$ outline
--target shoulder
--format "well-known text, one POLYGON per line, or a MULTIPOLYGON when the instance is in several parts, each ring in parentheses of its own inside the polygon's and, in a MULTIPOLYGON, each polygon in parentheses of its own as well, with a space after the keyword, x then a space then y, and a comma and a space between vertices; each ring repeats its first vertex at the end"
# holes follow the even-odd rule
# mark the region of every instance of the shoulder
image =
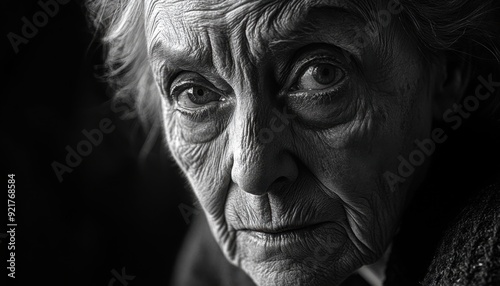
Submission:
POLYGON ((487 187, 466 207, 452 227, 447 231, 436 252, 422 285, 500 285, 500 182, 487 187))

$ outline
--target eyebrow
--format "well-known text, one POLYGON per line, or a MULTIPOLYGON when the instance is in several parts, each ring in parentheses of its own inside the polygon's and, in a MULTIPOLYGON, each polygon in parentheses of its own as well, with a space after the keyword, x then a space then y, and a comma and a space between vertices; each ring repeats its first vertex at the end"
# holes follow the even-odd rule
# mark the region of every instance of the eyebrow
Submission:
MULTIPOLYGON (((352 0, 347 1, 335 0, 321 0, 317 1, 309 1, 299 2, 302 10, 301 14, 306 16, 289 19, 281 17, 277 19, 272 19, 274 27, 287 27, 277 33, 284 36, 268 43, 271 52, 286 48, 289 43, 295 40, 309 36, 307 28, 312 29, 310 16, 312 12, 322 9, 328 9, 337 14, 349 15, 352 21, 365 26, 370 20, 371 11, 375 11, 373 1, 361 0, 356 1, 352 0), (278 21, 289 21, 284 23, 278 21)), ((166 45, 164 37, 155 37, 150 47, 150 59, 154 62, 162 62, 168 66, 189 67, 194 67, 198 70, 205 69, 207 73, 214 69, 207 67, 212 64, 211 59, 211 52, 201 46, 194 47, 187 45, 177 49, 170 45, 166 45)), ((287 9, 289 6, 282 6, 277 9, 287 9)), ((214 9, 208 11, 205 13, 213 13, 214 9)), ((287 5, 292 5, 294 1, 290 1, 287 5)), ((235 13, 234 11, 230 11, 225 14, 235 13)))
POLYGON ((177 67, 180 69, 196 71, 206 74, 213 73, 214 69, 212 65, 210 52, 202 47, 194 48, 191 46, 185 46, 181 49, 174 49, 171 45, 165 44, 165 39, 161 38, 156 38, 149 49, 150 53, 149 57, 150 62, 153 66, 153 70, 159 71, 165 69, 165 72, 170 73, 176 72, 171 67, 177 67))
POLYGON ((290 44, 300 42, 305 39, 314 38, 328 38, 332 39, 340 45, 338 46, 343 46, 340 42, 348 42, 353 40, 342 37, 343 33, 353 32, 361 30, 357 27, 366 25, 367 21, 358 13, 353 13, 346 9, 339 7, 311 7, 308 11, 307 16, 301 19, 294 24, 292 30, 283 38, 274 40, 269 42, 269 47, 271 51, 278 52, 284 49, 290 48, 290 44), (328 14, 342 17, 343 25, 338 25, 334 22, 339 21, 339 18, 326 19, 327 23, 334 23, 337 25, 332 25, 328 27, 324 27, 325 21, 318 19, 328 13, 328 14), (338 31, 331 33, 326 33, 327 30, 331 31, 337 29, 338 31), (318 32, 323 30, 323 33, 318 32))

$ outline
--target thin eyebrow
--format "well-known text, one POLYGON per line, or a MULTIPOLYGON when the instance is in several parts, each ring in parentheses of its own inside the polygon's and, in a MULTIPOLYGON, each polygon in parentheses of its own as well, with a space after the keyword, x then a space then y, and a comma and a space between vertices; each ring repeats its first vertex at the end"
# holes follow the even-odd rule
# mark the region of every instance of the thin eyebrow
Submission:
POLYGON ((373 12, 375 8, 371 2, 364 0, 350 1, 328 0, 323 1, 319 0, 318 3, 306 4, 301 13, 304 17, 296 16, 291 18, 281 18, 278 20, 289 21, 291 23, 283 23, 275 22, 277 27, 292 27, 292 33, 302 33, 307 32, 308 23, 311 22, 310 14, 315 11, 321 11, 325 9, 330 10, 333 14, 348 15, 352 20, 351 22, 362 25, 366 25, 371 20, 370 16, 373 12))
POLYGON ((164 44, 163 39, 158 39, 153 42, 150 49, 150 58, 155 62, 162 62, 162 63, 166 61, 174 65, 181 65, 179 66, 187 65, 191 65, 192 62, 199 64, 199 59, 207 59, 208 53, 204 52, 203 49, 192 49, 191 47, 187 46, 183 49, 174 50, 170 48, 170 46, 164 44))
POLYGON ((278 52, 290 44, 307 37, 312 33, 316 32, 319 28, 317 25, 313 24, 310 18, 310 14, 315 11, 319 11, 321 9, 327 9, 331 11, 332 15, 337 15, 350 16, 349 23, 355 24, 351 26, 365 25, 368 21, 359 13, 346 9, 342 7, 332 6, 328 6, 324 7, 311 7, 308 11, 308 16, 305 17, 296 22, 291 25, 293 28, 286 35, 286 36, 279 39, 274 40, 269 43, 269 47, 271 51, 278 52))

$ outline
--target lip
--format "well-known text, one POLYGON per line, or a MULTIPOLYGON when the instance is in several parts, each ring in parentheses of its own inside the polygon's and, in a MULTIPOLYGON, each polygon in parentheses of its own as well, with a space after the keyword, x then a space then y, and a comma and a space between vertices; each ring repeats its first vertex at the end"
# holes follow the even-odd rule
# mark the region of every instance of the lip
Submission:
POLYGON ((258 228, 252 229, 246 228, 248 229, 242 229, 242 231, 252 231, 271 234, 276 234, 290 232, 303 230, 307 230, 309 228, 313 228, 319 225, 324 224, 322 223, 316 223, 307 225, 287 226, 284 226, 273 229, 262 227, 264 228, 258 228))
POLYGON ((322 223, 317 223, 305 225, 289 226, 285 226, 274 229, 266 228, 244 229, 239 230, 242 232, 260 239, 269 240, 292 238, 298 238, 302 236, 307 236, 331 223, 329 222, 320 222, 322 223))
POLYGON ((255 263, 259 263, 269 261, 292 261, 299 260, 310 254, 311 248, 316 249, 315 247, 323 249, 326 241, 328 241, 328 248, 335 252, 333 249, 341 249, 343 244, 346 242, 346 237, 343 233, 342 229, 338 223, 331 221, 297 226, 292 226, 273 229, 244 229, 237 231, 237 241, 240 251, 244 251, 246 259, 255 263))

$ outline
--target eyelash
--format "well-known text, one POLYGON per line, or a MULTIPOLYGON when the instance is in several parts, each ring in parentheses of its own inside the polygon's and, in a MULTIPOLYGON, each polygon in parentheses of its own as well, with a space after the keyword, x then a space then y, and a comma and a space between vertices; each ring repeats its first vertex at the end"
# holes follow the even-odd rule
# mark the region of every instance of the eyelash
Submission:
MULTIPOLYGON (((304 59, 297 64, 298 67, 293 67, 290 71, 294 76, 291 81, 289 79, 287 86, 291 87, 285 92, 288 94, 294 94, 296 90, 296 86, 298 83, 299 78, 303 75, 307 68, 314 64, 325 63, 333 65, 343 72, 344 78, 332 88, 337 90, 337 85, 345 81, 347 77, 347 73, 345 69, 341 67, 341 63, 339 61, 332 59, 330 55, 318 54, 320 55, 315 55, 304 59)), ((307 96, 320 96, 318 92, 314 93, 311 93, 307 96)))
MULTIPOLYGON (((196 109, 191 109, 181 108, 178 106, 174 109, 184 116, 188 117, 191 120, 197 122, 206 121, 210 116, 214 114, 216 110, 220 106, 212 105, 204 105, 206 106, 201 106, 196 109)), ((174 87, 169 94, 169 100, 177 106, 178 95, 188 88, 195 86, 199 86, 207 89, 217 93, 221 92, 214 91, 213 88, 207 86, 207 85, 196 83, 193 81, 188 81, 174 87)), ((224 99, 224 94, 220 96, 224 99)), ((227 100, 221 100, 223 103, 227 100)))

